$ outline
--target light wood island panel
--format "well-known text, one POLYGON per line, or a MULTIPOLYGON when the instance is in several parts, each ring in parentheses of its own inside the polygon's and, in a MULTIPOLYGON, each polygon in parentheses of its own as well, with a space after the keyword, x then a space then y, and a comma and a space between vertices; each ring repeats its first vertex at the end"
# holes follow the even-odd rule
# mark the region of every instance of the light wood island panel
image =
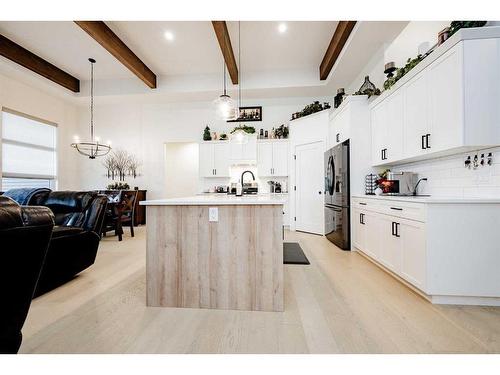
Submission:
POLYGON ((228 205, 218 206, 218 222, 209 222, 209 205, 167 205, 149 206, 147 212, 147 306, 227 309, 261 311, 283 311, 283 276, 282 205, 228 205))

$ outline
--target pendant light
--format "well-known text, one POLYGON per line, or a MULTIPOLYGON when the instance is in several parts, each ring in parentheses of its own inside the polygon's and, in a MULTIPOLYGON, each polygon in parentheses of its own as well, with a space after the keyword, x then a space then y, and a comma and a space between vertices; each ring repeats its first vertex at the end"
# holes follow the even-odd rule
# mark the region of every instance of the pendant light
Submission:
MULTIPOLYGON (((214 103, 218 117, 219 117, 225 121, 236 120, 239 114, 233 99, 227 94, 226 87, 226 64, 223 56, 223 94, 218 98, 214 101, 214 103)), ((226 50, 226 37, 228 37, 227 32, 224 35, 224 50, 226 50)))
MULTIPOLYGON (((238 101, 237 116, 239 116, 239 108, 241 108, 241 50, 241 30, 240 21, 238 21, 238 69, 238 101)), ((238 144, 244 144, 248 143, 248 136, 247 132, 242 129, 237 129, 232 135, 232 141, 238 144)))
POLYGON ((95 159, 96 157, 103 156, 109 153, 111 149, 110 142, 104 144, 99 142, 99 138, 95 136, 94 128, 94 121, 93 117, 94 107, 94 64, 96 63, 96 59, 90 58, 88 59, 91 64, 90 99, 90 141, 81 141, 75 136, 75 142, 70 145, 74 148, 82 155, 87 156, 91 159, 95 159))

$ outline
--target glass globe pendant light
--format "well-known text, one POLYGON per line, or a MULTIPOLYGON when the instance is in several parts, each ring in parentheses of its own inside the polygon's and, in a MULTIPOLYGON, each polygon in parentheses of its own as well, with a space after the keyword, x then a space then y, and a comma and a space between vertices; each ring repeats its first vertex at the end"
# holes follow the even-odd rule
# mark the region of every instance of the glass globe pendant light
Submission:
MULTIPOLYGON (((217 116, 223 120, 228 121, 237 119, 239 114, 234 101, 227 93, 226 88, 226 65, 224 57, 223 60, 223 94, 218 97, 214 102, 215 107, 217 116)), ((224 39, 224 49, 226 49, 226 40, 227 34, 225 34, 224 39)))
POLYGON ((96 157, 103 156, 109 153, 111 149, 110 141, 106 144, 99 142, 99 138, 95 136, 94 127, 94 121, 93 117, 94 107, 94 64, 96 63, 96 59, 90 58, 88 59, 91 64, 91 75, 90 98, 90 140, 86 141, 81 141, 75 136, 75 142, 70 145, 74 148, 82 155, 87 156, 91 159, 95 159, 96 157))

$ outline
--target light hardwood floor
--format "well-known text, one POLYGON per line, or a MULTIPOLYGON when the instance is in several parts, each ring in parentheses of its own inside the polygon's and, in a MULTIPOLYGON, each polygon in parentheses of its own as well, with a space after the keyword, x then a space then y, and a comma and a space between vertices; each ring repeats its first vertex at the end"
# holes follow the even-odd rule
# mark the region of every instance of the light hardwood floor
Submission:
POLYGON ((500 308, 445 306, 432 305, 358 254, 339 250, 323 237, 301 233, 286 233, 287 241, 299 241, 311 262, 311 266, 285 265, 285 312, 256 312, 145 307, 145 228, 138 228, 135 239, 126 235, 120 244, 114 236, 103 239, 95 265, 69 283, 34 300, 23 330, 24 338, 20 353, 475 353, 500 352, 500 308))

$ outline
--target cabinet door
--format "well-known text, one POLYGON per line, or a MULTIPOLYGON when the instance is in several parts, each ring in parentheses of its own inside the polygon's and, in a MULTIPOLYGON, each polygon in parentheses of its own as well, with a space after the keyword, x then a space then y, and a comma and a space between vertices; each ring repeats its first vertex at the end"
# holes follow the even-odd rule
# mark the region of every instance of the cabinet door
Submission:
POLYGON ((463 99, 463 47, 461 42, 458 45, 451 49, 429 66, 429 76, 430 116, 431 130, 429 143, 432 151, 439 151, 461 146, 463 145, 463 114, 464 110, 463 99))
POLYGON ((407 83, 404 89, 404 127, 403 131, 404 157, 413 157, 427 153, 426 142, 426 135, 430 133, 429 118, 429 97, 428 76, 427 72, 422 72, 407 83))
POLYGON ((364 252, 377 261, 380 257, 381 246, 380 235, 380 223, 379 216, 365 210, 363 218, 365 234, 364 241, 364 252))
POLYGON ((402 242, 401 251, 401 270, 400 275, 410 283, 423 291, 427 290, 426 289, 426 235, 425 224, 408 220, 403 220, 400 225, 400 236, 402 242))
POLYGON ((343 142, 349 138, 349 115, 350 113, 347 106, 337 115, 336 119, 337 127, 336 125, 337 131, 335 140, 337 144, 343 142))
POLYGON ((389 97, 386 99, 387 103, 386 126, 386 150, 385 154, 386 162, 389 162, 401 159, 403 155, 403 123, 404 119, 403 100, 403 90, 399 89, 389 97))
POLYGON ((230 165, 230 145, 226 142, 222 143, 218 143, 214 144, 213 153, 214 157, 213 155, 215 173, 215 177, 230 177, 230 170, 229 172, 230 165))
POLYGON ((385 147, 387 135, 387 123, 386 119, 387 115, 387 109, 386 100, 385 100, 371 110, 371 127, 372 149, 372 161, 373 165, 379 165, 385 162, 382 158, 382 151, 385 147))
POLYGON ((277 142, 272 144, 273 154, 272 158, 273 162, 272 161, 273 167, 273 175, 278 176, 288 176, 288 161, 289 157, 288 148, 288 142, 277 142))
POLYGON ((201 143, 199 147, 199 175, 202 177, 215 177, 214 164, 214 149, 213 144, 206 142, 208 143, 201 143))
POLYGON ((353 242, 353 246, 361 251, 365 250, 365 241, 366 235, 365 224, 363 224, 363 214, 364 212, 358 209, 353 209, 353 231, 352 236, 353 242))
POLYGON ((380 237, 382 245, 380 255, 380 262, 389 269, 399 274, 401 267, 401 246, 402 242, 400 237, 401 227, 400 220, 394 217, 386 215, 380 215, 380 237))
POLYGON ((242 145, 242 154, 241 156, 242 160, 249 161, 256 161, 257 157, 257 141, 255 136, 249 136, 248 138, 248 142, 242 145))
POLYGON ((258 176, 272 176, 273 160, 273 144, 270 142, 263 142, 258 144, 257 149, 257 156, 258 176))

